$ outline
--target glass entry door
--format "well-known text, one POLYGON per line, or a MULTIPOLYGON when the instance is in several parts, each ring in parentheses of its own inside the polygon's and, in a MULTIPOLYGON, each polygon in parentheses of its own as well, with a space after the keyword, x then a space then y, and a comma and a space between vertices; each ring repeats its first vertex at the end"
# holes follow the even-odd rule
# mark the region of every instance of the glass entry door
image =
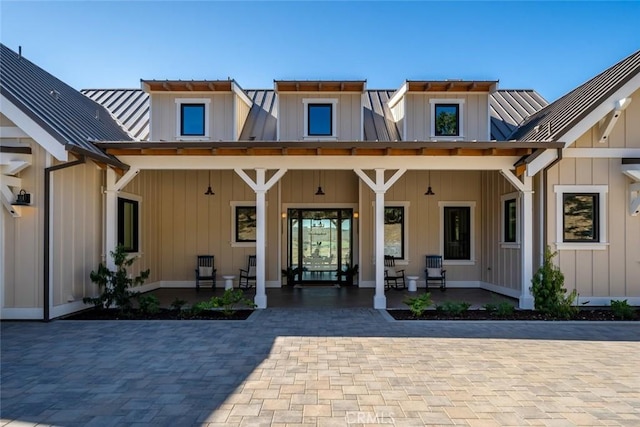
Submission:
POLYGON ((346 279, 338 277, 337 272, 352 264, 352 209, 289 209, 287 214, 289 238, 288 265, 295 269, 300 267, 295 281, 303 283, 334 283, 346 279))

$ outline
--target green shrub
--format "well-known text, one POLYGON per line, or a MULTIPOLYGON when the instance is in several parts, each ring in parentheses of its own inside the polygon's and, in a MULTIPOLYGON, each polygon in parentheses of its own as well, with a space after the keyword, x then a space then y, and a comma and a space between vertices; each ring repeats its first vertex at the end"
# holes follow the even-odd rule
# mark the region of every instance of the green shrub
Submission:
POLYGON ((130 312, 132 305, 132 299, 140 293, 131 291, 130 288, 134 286, 142 285, 149 276, 151 270, 144 271, 134 278, 130 278, 126 268, 131 266, 135 261, 134 257, 129 258, 123 247, 119 244, 115 250, 110 253, 116 266, 116 271, 109 270, 106 266, 100 263, 97 271, 90 272, 90 278, 92 282, 97 284, 101 293, 96 297, 87 297, 83 298, 83 303, 92 303, 97 308, 109 308, 113 305, 117 306, 121 313, 125 313, 130 312))
POLYGON ((411 312, 415 317, 420 317, 427 308, 432 305, 431 294, 427 292, 417 297, 413 297, 407 298, 402 302, 407 305, 408 305, 411 312))
POLYGON ((497 303, 486 303, 483 307, 487 312, 493 315, 496 315, 500 317, 504 317, 509 316, 513 314, 515 310, 512 304, 505 301, 497 303))
POLYGON ((176 298, 170 305, 173 310, 177 311, 181 311, 183 307, 188 303, 186 302, 188 301, 177 298, 176 298))
POLYGON ((138 295, 137 297, 139 309, 142 313, 148 314, 152 314, 160 312, 159 300, 157 296, 153 295, 138 295))
POLYGON ((471 304, 466 302, 452 301, 445 301, 440 305, 436 306, 436 310, 440 311, 452 316, 458 316, 464 313, 470 308, 471 304))
POLYGON ((551 252, 548 246, 545 250, 544 261, 542 265, 533 276, 531 289, 534 299, 535 309, 540 311, 543 314, 559 318, 569 319, 577 314, 579 310, 575 303, 578 297, 576 290, 566 294, 567 290, 563 287, 564 283, 564 275, 560 270, 551 260, 558 252, 551 252))
POLYGON ((635 316, 635 311, 633 307, 629 305, 627 299, 623 300, 612 300, 610 306, 611 304, 611 310, 615 318, 626 320, 633 319, 635 316))
POLYGON ((215 296, 208 301, 200 302, 194 306, 195 314, 200 313, 205 310, 217 309, 221 308, 222 313, 227 316, 231 316, 235 311, 235 306, 240 303, 254 309, 256 306, 252 300, 245 298, 242 290, 238 289, 227 289, 220 298, 215 296))

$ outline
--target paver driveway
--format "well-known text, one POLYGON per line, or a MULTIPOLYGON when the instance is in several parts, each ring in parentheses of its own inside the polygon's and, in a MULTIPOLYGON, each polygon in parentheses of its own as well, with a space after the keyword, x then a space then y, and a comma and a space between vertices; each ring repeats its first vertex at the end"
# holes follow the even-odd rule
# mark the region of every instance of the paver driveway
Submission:
POLYGON ((100 322, 56 321, 47 324, 36 322, 2 322, 2 352, 1 419, 29 424, 88 425, 337 425, 389 424, 418 426, 429 425, 515 426, 538 425, 640 425, 640 323, 494 322, 393 322, 373 309, 268 309, 255 314, 249 321, 100 322))

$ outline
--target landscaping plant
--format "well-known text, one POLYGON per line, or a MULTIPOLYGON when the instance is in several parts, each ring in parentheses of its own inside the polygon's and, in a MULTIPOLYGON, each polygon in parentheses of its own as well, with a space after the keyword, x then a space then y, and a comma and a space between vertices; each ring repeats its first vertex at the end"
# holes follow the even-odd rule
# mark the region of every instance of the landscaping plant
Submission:
POLYGON ((90 272, 90 278, 92 282, 97 284, 101 293, 96 297, 87 297, 83 298, 83 303, 92 303, 98 309, 105 308, 109 308, 113 305, 117 306, 122 314, 129 313, 132 307, 132 299, 140 293, 129 290, 134 286, 142 285, 149 276, 150 270, 142 271, 134 278, 130 278, 126 268, 131 266, 135 260, 133 257, 129 258, 123 247, 119 244, 115 250, 110 252, 116 267, 116 271, 111 271, 104 265, 100 263, 97 271, 90 272))
POLYGON ((187 304, 187 301, 182 299, 177 298, 171 303, 170 307, 171 305, 172 310, 179 311, 181 311, 183 307, 187 304))
POLYGON ((407 305, 408 305, 411 312, 415 317, 420 317, 427 308, 432 305, 431 294, 427 292, 417 297, 411 297, 407 298, 402 302, 407 305))
POLYGON ((158 297, 154 295, 138 295, 137 297, 139 309, 141 313, 148 314, 154 314, 160 312, 160 306, 158 297))
POLYGON ((471 304, 466 302, 452 301, 445 301, 440 305, 436 306, 436 310, 440 311, 452 316, 460 316, 470 308, 471 304))
POLYGON ((629 320, 635 318, 635 311, 633 307, 629 305, 626 299, 624 300, 612 300, 610 306, 611 304, 611 310, 615 318, 625 320, 629 320))
POLYGON ((242 290, 238 289, 229 289, 225 291, 221 297, 214 296, 208 301, 200 302, 194 306, 194 311, 196 314, 206 310, 217 309, 221 308, 222 313, 227 316, 233 315, 235 311, 235 306, 238 304, 243 304, 251 308, 255 308, 256 304, 249 299, 245 298, 242 290))
POLYGON ((497 303, 486 303, 483 307, 489 314, 496 315, 500 317, 504 317, 512 315, 515 311, 514 307, 511 303, 504 301, 497 303))
POLYGON ((564 275, 556 265, 551 261, 558 252, 552 252, 548 246, 545 251, 543 264, 534 275, 532 279, 532 285, 530 289, 534 298, 535 309, 540 311, 543 314, 559 318, 569 319, 577 314, 579 310, 574 303, 577 299, 578 295, 575 289, 568 294, 564 286, 564 275))

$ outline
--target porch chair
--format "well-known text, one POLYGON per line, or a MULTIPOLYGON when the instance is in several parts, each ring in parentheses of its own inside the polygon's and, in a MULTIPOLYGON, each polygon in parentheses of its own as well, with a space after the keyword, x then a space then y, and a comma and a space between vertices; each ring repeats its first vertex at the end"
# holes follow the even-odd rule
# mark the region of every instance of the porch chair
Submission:
POLYGON ((403 269, 400 270, 396 269, 395 263, 395 259, 393 256, 385 255, 384 259, 385 271, 385 290, 393 288, 397 290, 404 289, 406 288, 405 277, 405 273, 403 269))
POLYGON ((216 283, 216 272, 213 255, 197 255, 197 266, 195 270, 196 280, 196 290, 199 291, 200 285, 200 281, 212 281, 212 289, 215 289, 216 283))
POLYGON ((249 255, 248 260, 248 264, 246 269, 240 269, 239 288, 249 289, 253 287, 256 281, 256 255, 249 255))
POLYGON ((443 267, 443 257, 439 255, 426 255, 426 267, 425 271, 426 275, 426 290, 428 290, 429 284, 430 281, 435 282, 439 282, 441 291, 446 291, 446 271, 443 267))

